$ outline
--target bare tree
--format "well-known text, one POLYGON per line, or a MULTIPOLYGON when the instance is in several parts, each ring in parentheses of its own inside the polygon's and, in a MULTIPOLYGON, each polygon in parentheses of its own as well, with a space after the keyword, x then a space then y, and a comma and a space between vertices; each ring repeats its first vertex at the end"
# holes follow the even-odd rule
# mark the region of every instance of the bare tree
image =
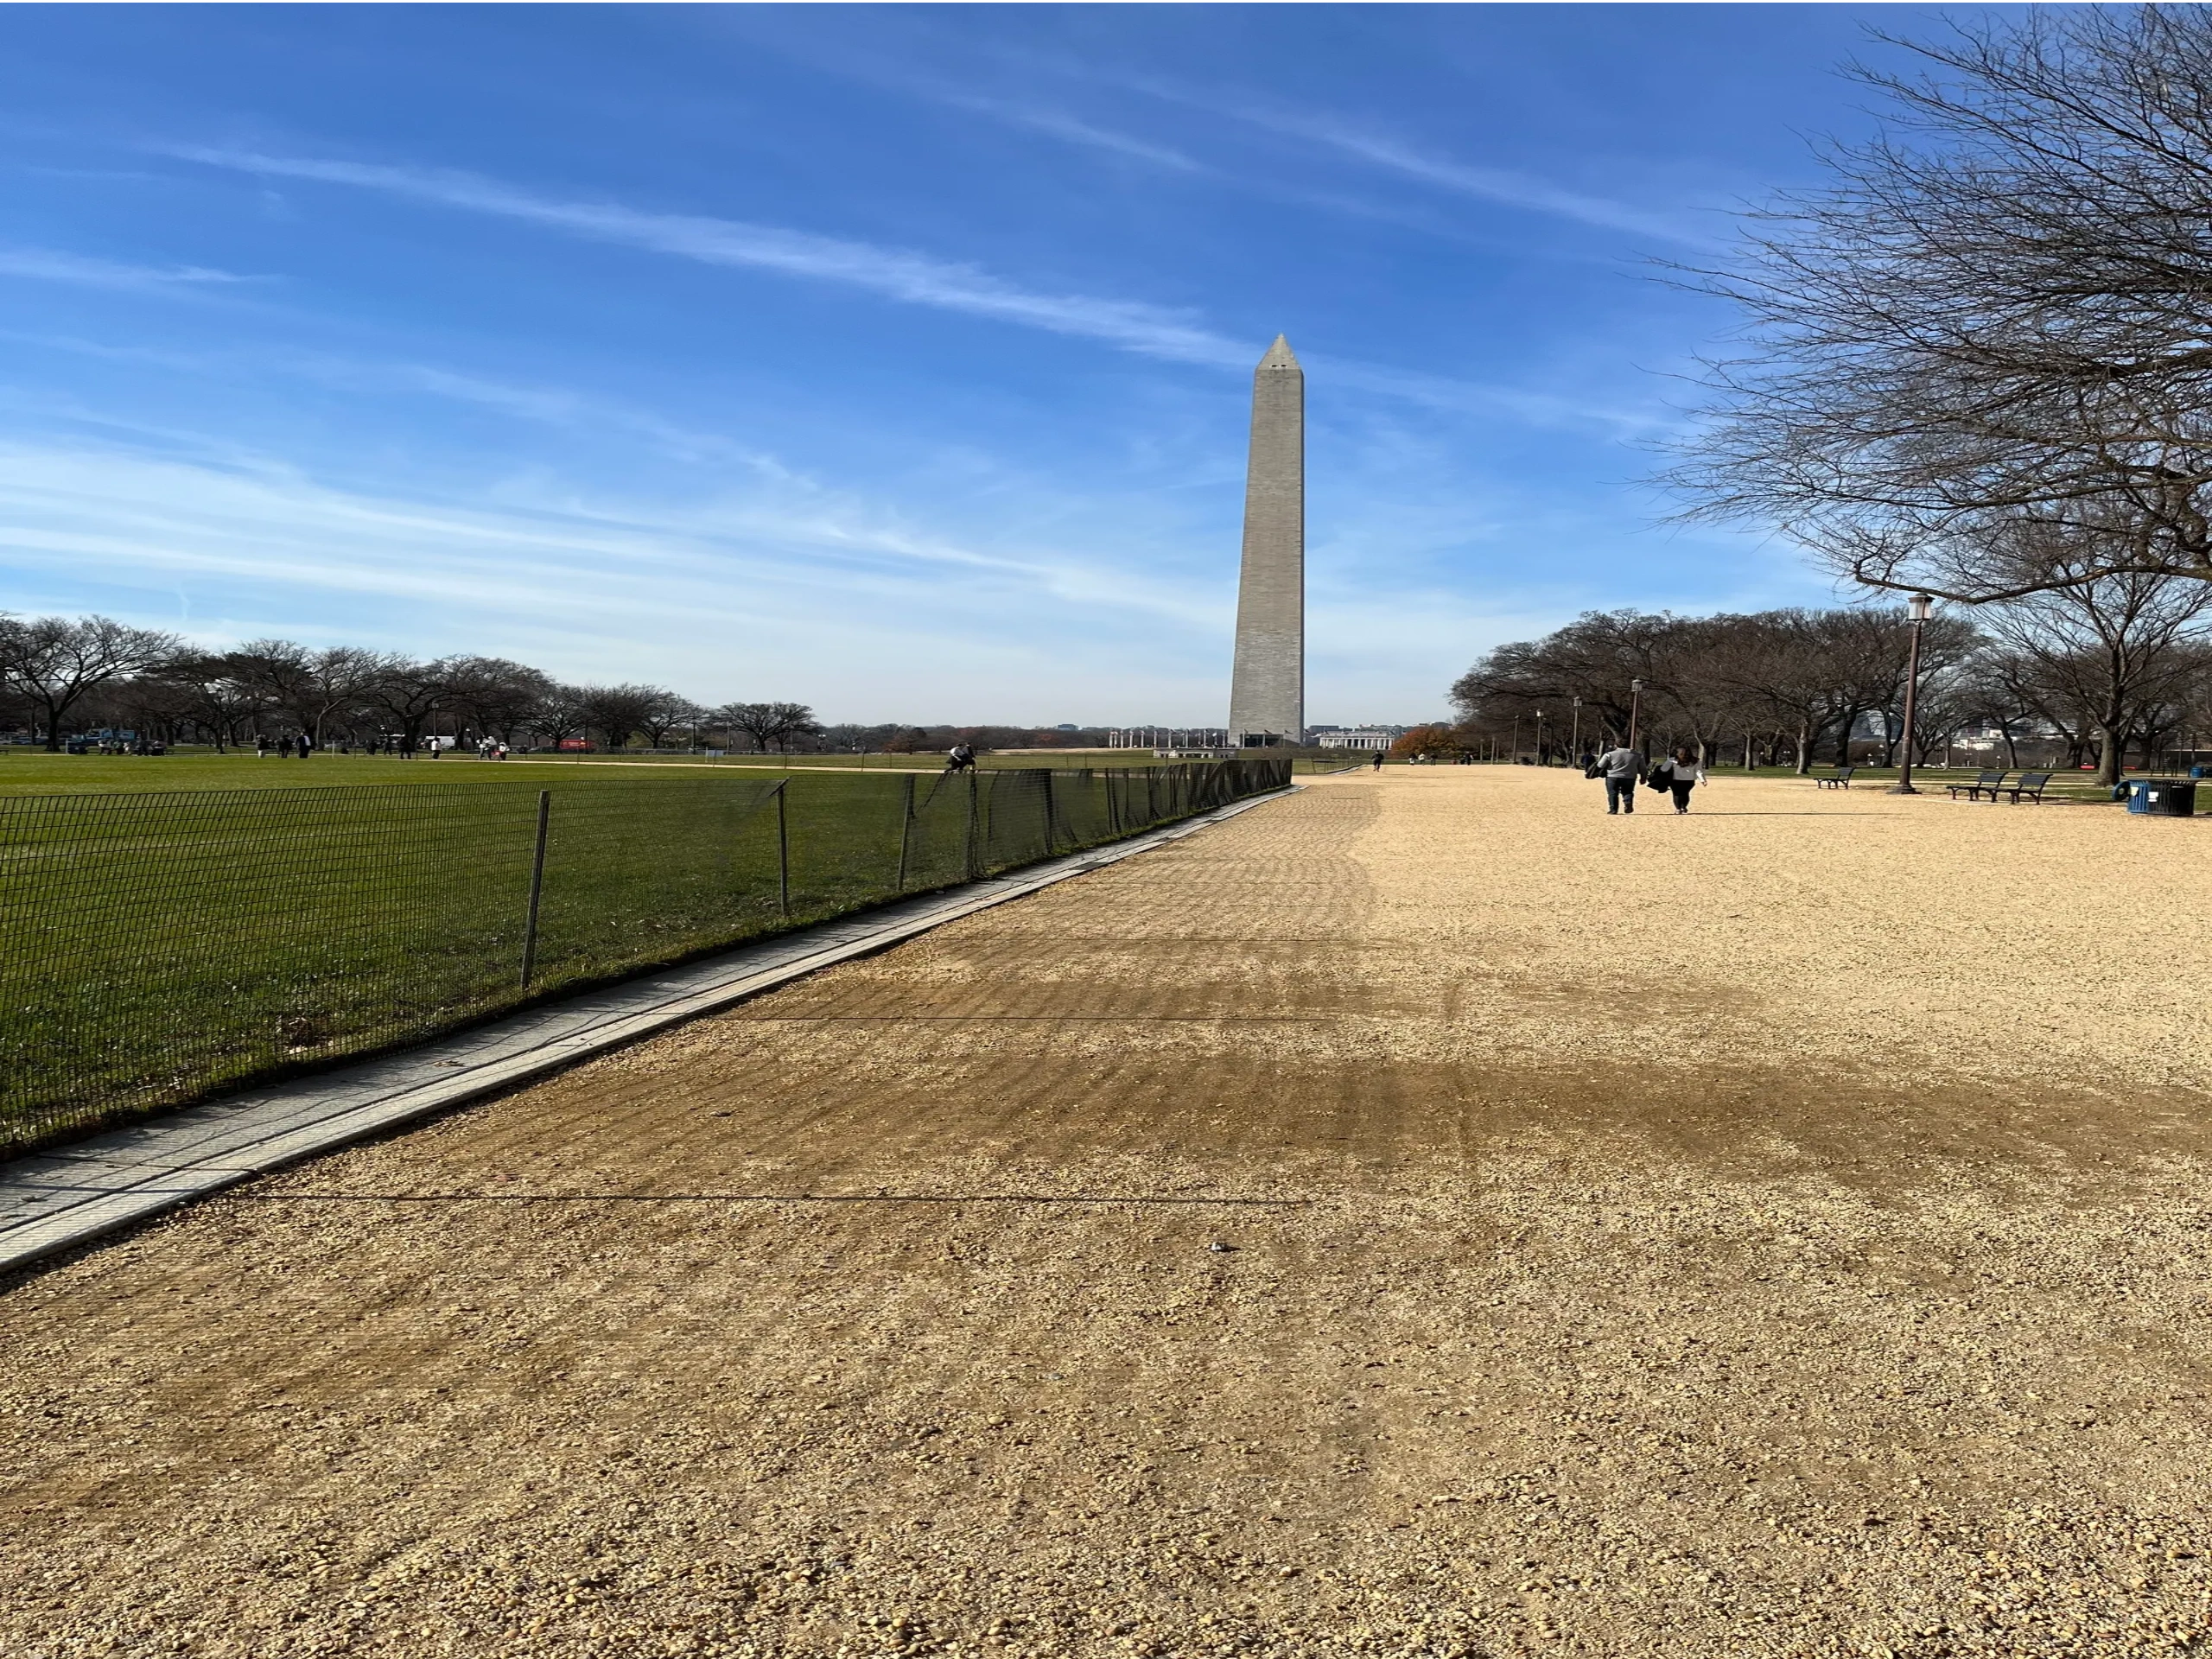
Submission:
POLYGON ((2096 782, 2109 785, 2119 781, 2127 740, 2162 704, 2180 700, 2181 683, 2200 666, 2196 645, 2212 608, 2212 583, 2138 575, 2123 575, 2023 597, 1991 607, 1990 630, 2014 657, 2013 683, 2052 724, 2087 740, 2097 755, 2096 782))
POLYGON ((706 711, 698 705, 673 692, 663 691, 640 710, 639 726, 652 747, 659 749, 671 732, 704 718, 706 711))
POLYGON ((478 736, 511 744, 518 732, 527 727, 542 728, 543 716, 556 689, 550 677, 539 670, 504 658, 468 656, 453 663, 448 705, 478 736))
POLYGON ((673 694, 655 686, 630 683, 617 685, 578 688, 579 709, 588 727, 599 734, 608 749, 624 748, 632 736, 645 729, 649 721, 673 698, 673 694))
POLYGON ((729 703, 714 710, 709 717, 713 723, 751 737, 758 749, 765 753, 772 747, 788 752, 791 743, 822 730, 809 706, 789 702, 729 703))
POLYGON ((530 722, 531 730, 538 738, 550 741, 556 747, 565 739, 582 736, 589 729, 586 712, 588 693, 582 688, 554 683, 531 714, 530 722))
POLYGON ((259 695, 230 653, 184 652, 162 665, 156 673, 180 690, 188 719, 222 753, 238 740, 264 706, 259 695))
POLYGON ((158 668, 181 649, 181 641, 172 633, 130 627, 100 615, 75 620, 54 616, 25 620, 0 614, 0 681, 29 704, 45 728, 45 747, 51 753, 60 749, 61 722, 69 711, 87 692, 119 677, 158 668))
POLYGON ((283 711, 320 747, 324 742, 326 724, 334 715, 364 708, 393 661, 382 653, 358 647, 342 646, 315 650, 283 639, 247 641, 228 655, 235 672, 268 707, 283 711))
POLYGON ((421 747, 423 738, 449 698, 461 658, 446 658, 429 663, 416 663, 402 658, 388 657, 382 659, 382 670, 365 695, 365 703, 393 727, 402 747, 410 753, 421 747))
MULTIPOLYGON (((1710 368, 1713 419, 1669 477, 1707 517, 1770 522, 1858 582, 1980 602, 2130 574, 2212 578, 2212 16, 2196 6, 2054 10, 1967 22, 1937 41, 1903 41, 1926 66, 1917 77, 1853 72, 1887 102, 1889 129, 1872 141, 1829 149, 1826 187, 1786 197, 1752 218, 1745 255, 1732 266, 1677 275, 1744 308, 1750 349, 1710 368), (2096 530, 2092 558, 2031 566, 2002 556, 1996 529, 2022 522, 2096 530)), ((2037 543, 2056 555, 2063 536, 2037 543)))

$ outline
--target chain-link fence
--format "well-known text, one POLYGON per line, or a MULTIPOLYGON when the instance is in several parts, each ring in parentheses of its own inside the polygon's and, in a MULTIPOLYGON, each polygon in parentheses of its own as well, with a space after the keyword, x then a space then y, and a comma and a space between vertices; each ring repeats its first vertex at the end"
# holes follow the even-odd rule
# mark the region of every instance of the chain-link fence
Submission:
POLYGON ((1287 762, 1241 760, 1199 766, 952 775, 815 773, 761 782, 728 778, 578 779, 547 788, 505 782, 0 798, 0 1153, 323 1061, 419 1040, 549 993, 671 963, 758 935, 1096 844, 1287 784, 1287 762))

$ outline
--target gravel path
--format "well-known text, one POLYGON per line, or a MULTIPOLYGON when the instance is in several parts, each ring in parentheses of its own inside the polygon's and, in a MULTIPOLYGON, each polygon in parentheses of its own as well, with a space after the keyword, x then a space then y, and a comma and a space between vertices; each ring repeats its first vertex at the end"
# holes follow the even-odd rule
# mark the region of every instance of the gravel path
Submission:
POLYGON ((2208 1189, 2212 825, 2077 806, 1982 807, 1723 778, 1689 815, 1607 819, 1579 777, 1445 767, 1346 778, 417 1132, 271 1178, 7 1289, 0 1325, 0 1654, 104 1654, 1986 1655, 2169 1654, 2212 1641, 2208 1189))

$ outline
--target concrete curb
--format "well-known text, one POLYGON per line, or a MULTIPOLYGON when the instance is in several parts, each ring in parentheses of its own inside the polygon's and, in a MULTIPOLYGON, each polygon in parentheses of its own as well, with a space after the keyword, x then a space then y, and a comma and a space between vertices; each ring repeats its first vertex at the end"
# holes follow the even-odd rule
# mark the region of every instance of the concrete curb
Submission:
POLYGON ((0 1166, 0 1274, 128 1228, 277 1167, 514 1089, 575 1064, 766 992, 833 965, 878 952, 954 920, 1157 848, 1296 791, 1297 784, 1139 836, 942 893, 911 899, 536 1008, 419 1046, 212 1102, 0 1166))

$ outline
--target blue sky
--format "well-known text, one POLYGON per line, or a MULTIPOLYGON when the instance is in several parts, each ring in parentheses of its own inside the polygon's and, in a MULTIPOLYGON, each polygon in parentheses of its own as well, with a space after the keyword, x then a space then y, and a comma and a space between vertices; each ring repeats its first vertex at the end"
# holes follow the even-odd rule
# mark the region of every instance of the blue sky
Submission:
POLYGON ((1309 715, 1321 721, 1424 719, 1476 654, 1595 607, 1732 607, 1825 601, 1832 590, 1781 545, 1659 524, 1666 504, 1639 483, 1688 396, 1676 377, 1731 319, 1650 279, 1649 260, 1707 256, 1730 235, 1732 206, 1814 175, 1808 137, 1865 131, 1862 93, 1834 73, 1868 23, 1932 29, 1912 7, 10 8, 0 13, 0 610, 105 613, 219 644, 262 635, 520 658, 567 678, 657 680, 705 701, 797 697, 832 720, 1214 722, 1224 719, 1250 366, 1282 331, 1308 372, 1309 715))

